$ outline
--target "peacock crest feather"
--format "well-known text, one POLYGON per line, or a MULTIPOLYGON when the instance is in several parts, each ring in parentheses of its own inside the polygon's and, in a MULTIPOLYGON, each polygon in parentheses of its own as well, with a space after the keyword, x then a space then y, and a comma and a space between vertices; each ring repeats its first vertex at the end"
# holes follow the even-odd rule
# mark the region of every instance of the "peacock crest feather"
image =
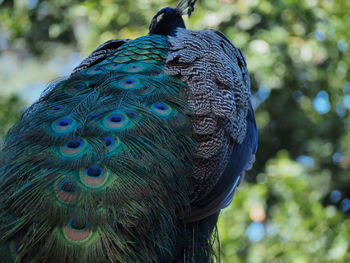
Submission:
POLYGON ((132 40, 109 41, 98 48, 73 71, 72 75, 51 84, 38 101, 28 108, 7 134, 0 157, 1 166, 0 189, 0 254, 3 263, 82 262, 209 262, 213 257, 211 236, 220 210, 230 202, 243 172, 256 150, 256 128, 249 101, 249 80, 243 55, 223 36, 216 32, 198 32, 185 30, 181 16, 192 12, 195 1, 181 1, 176 9, 162 9, 152 21, 149 35, 132 40), (237 162, 233 170, 224 170, 228 162, 237 162), (164 26, 175 14, 176 20, 169 26, 164 26))

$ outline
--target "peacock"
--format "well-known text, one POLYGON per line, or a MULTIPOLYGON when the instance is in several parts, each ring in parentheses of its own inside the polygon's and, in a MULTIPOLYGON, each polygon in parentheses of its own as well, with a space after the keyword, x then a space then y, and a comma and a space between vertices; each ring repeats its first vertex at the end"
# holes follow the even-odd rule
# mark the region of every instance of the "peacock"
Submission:
POLYGON ((230 204, 237 187, 254 161, 257 148, 257 129, 250 99, 250 80, 244 55, 223 33, 214 30, 194 31, 186 29, 182 16, 192 14, 196 0, 182 0, 176 8, 163 8, 153 18, 149 28, 149 34, 135 39, 115 39, 102 44, 77 66, 70 76, 52 82, 35 103, 26 109, 6 135, 0 156, 1 163, 0 192, 0 254, 2 263, 105 263, 192 262, 201 263, 214 262, 216 255, 213 243, 217 238, 216 225, 220 211, 230 204))

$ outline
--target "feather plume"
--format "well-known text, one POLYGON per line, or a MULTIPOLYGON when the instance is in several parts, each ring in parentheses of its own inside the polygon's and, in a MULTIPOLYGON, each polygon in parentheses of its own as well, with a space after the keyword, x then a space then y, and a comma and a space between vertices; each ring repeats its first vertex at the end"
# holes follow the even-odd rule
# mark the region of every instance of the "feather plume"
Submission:
POLYGON ((177 6, 176 9, 177 10, 179 14, 184 15, 188 15, 189 18, 194 10, 194 6, 197 0, 181 0, 177 6))

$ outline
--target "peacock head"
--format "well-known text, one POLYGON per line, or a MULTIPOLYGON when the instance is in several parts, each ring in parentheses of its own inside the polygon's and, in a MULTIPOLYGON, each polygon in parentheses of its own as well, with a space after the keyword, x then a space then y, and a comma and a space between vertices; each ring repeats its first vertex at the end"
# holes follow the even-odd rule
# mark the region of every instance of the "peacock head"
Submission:
POLYGON ((189 17, 194 9, 194 5, 197 0, 182 0, 176 8, 167 7, 160 10, 153 18, 150 25, 149 30, 150 35, 154 34, 165 35, 165 36, 169 35, 173 35, 176 28, 186 28, 182 16, 187 14, 189 17))
POLYGON ((185 26, 184 21, 182 17, 182 13, 178 10, 173 8, 167 7, 162 9, 154 16, 150 25, 149 32, 149 34, 170 35, 171 35, 174 30, 179 27, 181 28, 185 28, 185 26))

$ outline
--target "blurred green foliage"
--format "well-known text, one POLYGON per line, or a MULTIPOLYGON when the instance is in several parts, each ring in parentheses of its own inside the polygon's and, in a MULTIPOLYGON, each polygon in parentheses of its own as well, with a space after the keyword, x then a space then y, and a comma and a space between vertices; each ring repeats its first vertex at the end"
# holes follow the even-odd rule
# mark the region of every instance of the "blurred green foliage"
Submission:
POLYGON ((267 163, 263 172, 259 174, 257 184, 246 184, 240 188, 229 209, 225 210, 221 216, 219 227, 223 262, 248 263, 266 262, 277 263, 281 262, 316 263, 350 262, 349 244, 350 226, 349 222, 344 220, 343 215, 332 205, 324 206, 321 201, 328 192, 332 177, 327 171, 319 172, 316 180, 314 175, 308 172, 299 164, 291 160, 287 152, 283 150, 277 154, 276 158, 270 159, 267 163), (256 230, 258 233, 249 233, 256 230))
MULTIPOLYGON (((252 82, 252 97, 259 129, 259 147, 256 164, 229 207, 224 211, 219 223, 222 262, 277 263, 350 262, 350 222, 346 216, 350 214, 350 194, 349 183, 350 161, 350 114, 350 58, 349 54, 350 44, 350 2, 346 0, 203 0, 199 0, 191 19, 186 19, 187 27, 195 30, 211 28, 222 30, 246 55, 252 82)), ((159 8, 169 5, 174 6, 177 1, 153 0, 86 0, 62 0, 52 1, 30 0, 0 0, 0 58, 2 86, 16 89, 18 97, 0 97, 0 135, 17 119, 18 110, 28 98, 22 87, 26 81, 45 82, 60 75, 61 71, 48 71, 52 63, 58 56, 62 59, 61 64, 71 64, 69 55, 79 51, 85 56, 101 43, 113 38, 135 38, 147 33, 150 20, 159 8)))
POLYGON ((19 116, 21 107, 24 107, 24 103, 18 96, 12 95, 13 96, 5 97, 5 98, 0 96, 0 142, 5 135, 8 130, 17 120, 19 116))

